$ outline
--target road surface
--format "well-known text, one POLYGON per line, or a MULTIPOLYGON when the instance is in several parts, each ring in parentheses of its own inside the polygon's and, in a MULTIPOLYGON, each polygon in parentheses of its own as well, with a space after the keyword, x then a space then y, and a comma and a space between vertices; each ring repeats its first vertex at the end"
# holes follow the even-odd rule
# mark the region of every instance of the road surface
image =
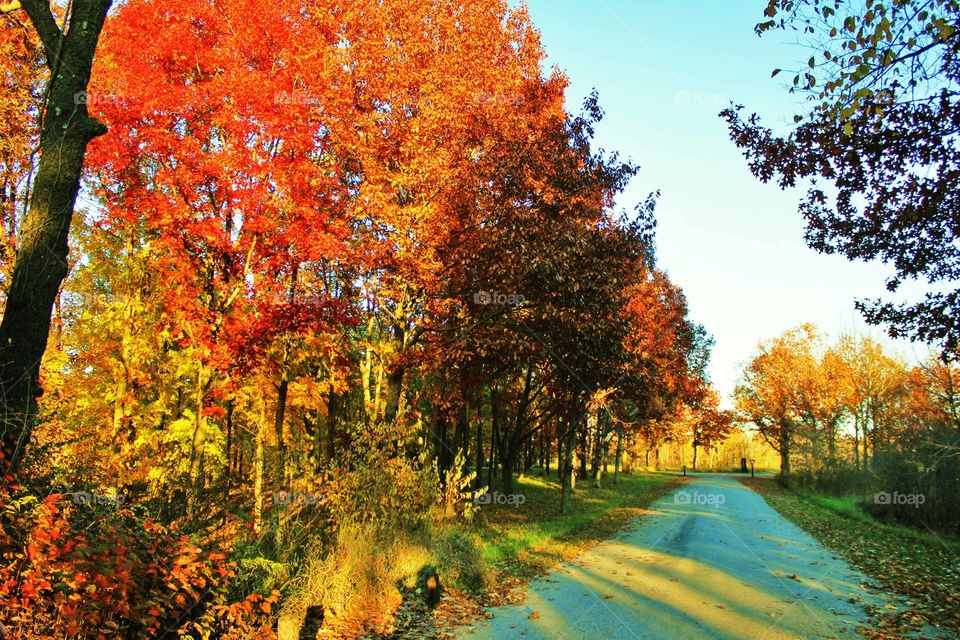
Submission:
POLYGON ((863 603, 885 604, 862 588, 871 581, 768 506, 761 497, 729 476, 706 475, 697 477, 652 505, 652 512, 615 538, 600 544, 531 584, 523 604, 493 609, 494 617, 463 632, 464 637, 495 640, 513 638, 554 640, 599 639, 763 639, 856 638, 855 627, 866 619, 863 603))

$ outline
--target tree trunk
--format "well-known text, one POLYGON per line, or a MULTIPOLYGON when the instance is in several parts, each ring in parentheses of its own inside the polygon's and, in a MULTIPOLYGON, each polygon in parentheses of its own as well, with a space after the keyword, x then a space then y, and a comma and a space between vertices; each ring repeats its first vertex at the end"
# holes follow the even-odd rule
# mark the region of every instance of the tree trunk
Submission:
POLYGON ((265 407, 261 403, 257 424, 257 429, 255 438, 254 471, 254 478, 253 533, 258 534, 262 531, 263 495, 263 490, 265 470, 265 451, 264 442, 266 435, 266 422, 265 407))
POLYGON ((398 416, 401 400, 402 384, 405 371, 401 368, 394 371, 388 376, 387 385, 386 404, 384 416, 385 422, 390 423, 394 422, 398 416))
POLYGON ((790 467, 790 441, 791 439, 790 426, 786 424, 781 424, 779 438, 781 463, 780 468, 780 475, 785 478, 789 476, 791 472, 790 467))
POLYGON ((593 454, 591 458, 591 473, 595 481, 598 482, 598 474, 600 473, 601 457, 601 444, 603 436, 602 431, 603 430, 599 415, 593 414, 588 417, 588 425, 593 425, 593 454))
POLYGON ((548 435, 545 436, 544 461, 544 476, 549 476, 550 474, 551 453, 552 449, 552 437, 548 435))
POLYGON ((853 431, 854 445, 854 466, 856 469, 860 469, 859 430, 859 411, 854 412, 854 427, 853 431))
POLYGON ((277 386, 277 404, 274 423, 275 434, 277 441, 277 460, 275 472, 275 485, 278 491, 285 489, 286 460, 286 448, 283 435, 284 429, 285 414, 289 383, 288 377, 285 371, 280 382, 277 386))
POLYGON ((617 424, 617 443, 615 456, 614 475, 614 485, 619 484, 623 445, 623 433, 622 424, 617 424))
POLYGON ((576 424, 569 420, 566 424, 566 431, 562 439, 565 440, 565 448, 563 462, 561 466, 563 471, 561 509, 561 513, 564 515, 571 513, 573 508, 572 499, 574 487, 574 469, 573 452, 576 445, 576 424))
POLYGON ((479 489, 482 484, 482 478, 481 476, 484 462, 483 435, 483 422, 480 417, 482 413, 482 404, 478 407, 476 419, 476 425, 475 444, 476 448, 475 455, 476 457, 474 485, 474 489, 479 489))
POLYGON ((580 446, 579 457, 579 470, 581 478, 586 478, 588 472, 587 463, 588 465, 589 447, 588 429, 584 427, 581 431, 579 442, 580 446))
POLYGON ((80 182, 87 145, 94 138, 107 132, 105 126, 88 115, 85 97, 95 50, 106 15, 111 5, 111 0, 75 0, 66 34, 56 25, 48 0, 22 0, 22 5, 42 42, 50 76, 39 144, 40 158, 32 188, 29 208, 23 222, 0 329, 0 450, 8 474, 18 470, 30 439, 37 408, 37 399, 42 392, 39 380, 40 364, 47 345, 54 302, 67 272, 68 235, 80 182))
POLYGON ((204 484, 203 463, 207 433, 207 419, 204 413, 205 408, 204 399, 208 384, 212 376, 212 369, 200 361, 197 370, 197 378, 195 390, 195 408, 194 429, 191 444, 191 452, 189 464, 189 475, 191 494, 188 498, 188 509, 191 514, 195 513, 196 503, 204 484))
POLYGON ((328 463, 332 463, 335 455, 335 440, 337 421, 337 417, 340 406, 340 398, 331 392, 329 396, 327 416, 326 417, 326 458, 328 463))
POLYGON ((516 466, 519 455, 519 448, 515 438, 512 436, 504 439, 503 453, 501 471, 502 493, 509 495, 515 493, 515 488, 513 476, 513 471, 516 466))
POLYGON ((233 401, 228 398, 226 406, 226 449, 225 456, 227 461, 226 478, 226 482, 227 496, 229 496, 229 491, 232 479, 233 469, 233 460, 232 455, 234 446, 233 437, 233 401))
MULTIPOLYGON (((363 401, 365 414, 367 423, 373 424, 376 413, 376 407, 374 407, 370 386, 370 378, 372 370, 372 349, 368 346, 365 354, 360 363, 361 379, 361 383, 363 394, 363 401)), ((372 330, 373 316, 368 324, 368 333, 372 330)))
POLYGON ((491 419, 492 421, 490 447, 490 462, 488 472, 488 488, 492 490, 493 484, 493 479, 497 463, 497 454, 499 449, 498 442, 500 438, 500 432, 501 412, 496 392, 491 391, 491 419))
POLYGON ((565 451, 566 433, 563 429, 563 421, 558 421, 557 434, 557 451, 558 463, 557 467, 558 477, 558 481, 562 482, 565 469, 564 463, 565 457, 565 451))

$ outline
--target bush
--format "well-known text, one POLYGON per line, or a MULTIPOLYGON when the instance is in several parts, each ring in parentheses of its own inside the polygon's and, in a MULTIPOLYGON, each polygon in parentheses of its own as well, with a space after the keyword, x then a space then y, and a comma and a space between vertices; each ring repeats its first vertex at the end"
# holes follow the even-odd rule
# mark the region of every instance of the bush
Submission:
POLYGON ((312 606, 322 606, 325 627, 349 635, 367 633, 388 633, 392 625, 394 612, 401 602, 401 595, 397 585, 410 576, 431 559, 426 547, 411 543, 401 536, 388 533, 371 525, 353 523, 341 526, 333 547, 325 554, 311 554, 295 592, 284 607, 285 611, 301 616, 312 606))
POLYGON ((328 485, 325 503, 331 523, 356 523, 373 526, 385 531, 415 530, 423 524, 437 499, 438 480, 435 469, 423 459, 411 459, 396 454, 372 439, 374 434, 365 434, 357 440, 328 485))
POLYGON ((903 524, 922 529, 928 528, 956 535, 960 533, 960 512, 956 508, 956 497, 960 492, 960 476, 957 457, 949 454, 949 434, 928 434, 931 440, 920 443, 912 450, 893 450, 879 453, 872 459, 869 469, 858 469, 850 465, 839 464, 818 470, 798 470, 786 480, 786 486, 793 490, 845 497, 856 496, 862 509, 878 520, 903 524), (911 497, 900 501, 896 499, 897 494, 911 497))
POLYGON ((10 484, 0 486, 0 603, 0 622, 15 638, 94 637, 106 639, 167 637, 178 633, 181 637, 270 638, 270 624, 257 615, 269 613, 270 604, 257 594, 239 603, 229 604, 224 592, 234 572, 224 553, 204 551, 185 536, 160 525, 141 519, 130 508, 98 505, 75 505, 56 493, 40 499, 10 484), (230 629, 237 635, 218 633, 230 629))
POLYGON ((439 574, 443 582, 449 586, 460 588, 473 593, 481 592, 487 585, 487 568, 483 559, 479 539, 474 535, 458 529, 451 529, 440 536, 435 545, 434 553, 439 574))

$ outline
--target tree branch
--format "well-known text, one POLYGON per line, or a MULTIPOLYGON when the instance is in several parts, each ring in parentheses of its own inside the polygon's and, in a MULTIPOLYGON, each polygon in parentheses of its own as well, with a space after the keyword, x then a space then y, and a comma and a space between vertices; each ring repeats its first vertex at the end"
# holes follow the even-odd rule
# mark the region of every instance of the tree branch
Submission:
POLYGON ((30 20, 41 39, 45 50, 48 66, 53 65, 63 35, 54 18, 48 2, 44 0, 14 0, 13 4, 20 4, 30 20))

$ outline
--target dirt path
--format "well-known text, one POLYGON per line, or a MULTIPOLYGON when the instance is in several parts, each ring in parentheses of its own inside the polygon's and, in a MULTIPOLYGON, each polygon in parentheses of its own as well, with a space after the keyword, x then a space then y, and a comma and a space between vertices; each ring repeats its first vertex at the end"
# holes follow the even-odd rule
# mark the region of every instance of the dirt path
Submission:
POLYGON ((617 638, 684 639, 705 638, 790 639, 859 637, 853 629, 867 618, 860 603, 882 604, 861 587, 870 580, 837 557, 765 504, 762 498, 729 476, 700 476, 652 505, 653 513, 618 537, 602 543, 532 584, 522 605, 495 609, 493 618, 462 633, 474 638, 577 639, 617 638))

